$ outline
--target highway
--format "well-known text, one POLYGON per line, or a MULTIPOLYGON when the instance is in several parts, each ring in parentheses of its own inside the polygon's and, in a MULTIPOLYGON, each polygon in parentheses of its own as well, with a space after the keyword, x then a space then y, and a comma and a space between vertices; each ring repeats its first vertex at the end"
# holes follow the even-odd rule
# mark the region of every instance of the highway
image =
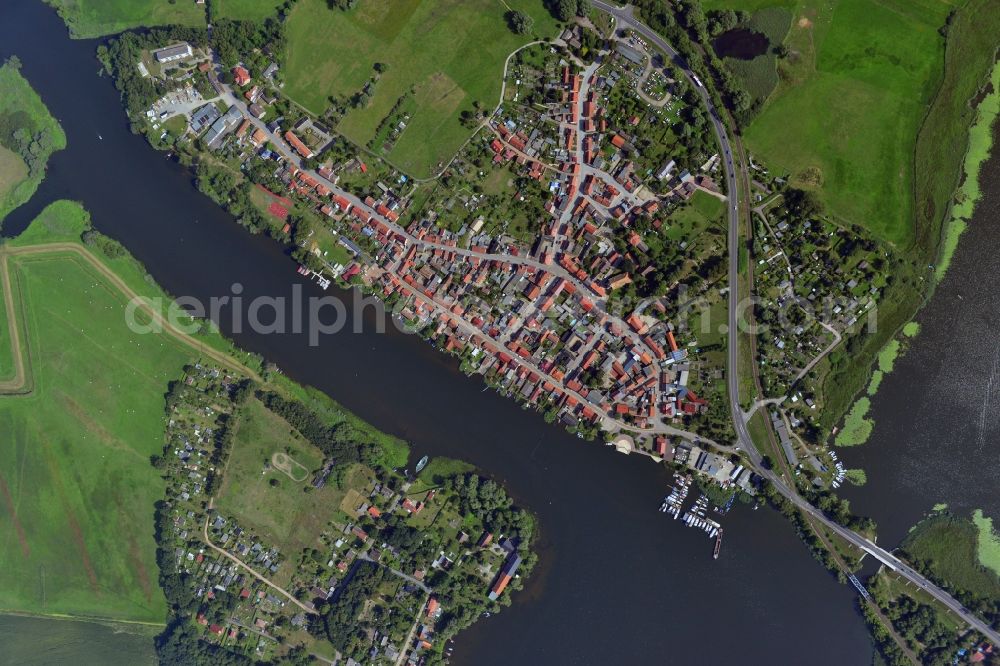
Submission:
POLYGON ((729 266, 727 381, 733 425, 738 439, 737 447, 744 451, 759 474, 768 480, 779 492, 796 506, 845 540, 873 556, 896 573, 932 596, 985 636, 995 645, 1000 645, 1000 634, 947 593, 901 560, 861 535, 831 520, 784 482, 777 474, 761 465, 762 457, 753 443, 739 401, 739 386, 738 343, 740 216, 736 172, 730 141, 724 124, 708 93, 676 51, 657 33, 633 17, 631 6, 620 7, 597 0, 592 0, 593 6, 612 15, 616 21, 616 28, 630 28, 668 56, 686 74, 705 105, 721 148, 729 198, 729 230, 728 234, 729 266))

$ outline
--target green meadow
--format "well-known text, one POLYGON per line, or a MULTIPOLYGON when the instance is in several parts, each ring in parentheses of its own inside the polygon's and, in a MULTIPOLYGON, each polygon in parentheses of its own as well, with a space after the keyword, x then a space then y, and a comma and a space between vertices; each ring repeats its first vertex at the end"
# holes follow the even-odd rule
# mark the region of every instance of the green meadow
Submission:
MULTIPOLYGON (((792 26, 785 42, 792 54, 779 63, 780 84, 745 133, 747 147, 775 173, 790 173, 792 184, 816 190, 834 219, 863 225, 884 240, 905 248, 914 240, 914 146, 928 107, 941 83, 944 40, 939 31, 953 5, 943 0, 836 0, 832 2, 798 1, 749 3, 753 6, 782 5, 794 11, 792 26)), ((744 3, 714 0, 708 6, 748 9, 744 3)))
MULTIPOLYGON (((8 60, 0 69, 0 222, 15 208, 26 202, 35 191, 43 179, 45 165, 50 154, 66 147, 66 137, 57 120, 51 115, 38 95, 21 75, 16 65, 8 60), (32 170, 22 155, 14 136, 20 129, 33 135, 44 134, 45 140, 38 145, 43 147, 32 170)), ((0 365, 0 378, 2 378, 2 365, 0 365)))
POLYGON ((163 448, 163 396, 169 380, 176 378, 192 355, 167 336, 133 334, 124 323, 125 298, 105 284, 100 275, 71 255, 53 254, 12 260, 11 268, 25 318, 34 390, 29 395, 0 398, 0 430, 9 436, 0 453, 0 556, 0 608, 157 622, 165 618, 165 602, 157 583, 151 507, 163 494, 163 485, 148 459, 163 448))
POLYGON ((150 27, 167 25, 204 26, 206 20, 204 6, 196 4, 193 0, 44 0, 56 9, 67 26, 73 38, 83 39, 112 34, 139 27, 150 27))
MULTIPOLYGON (((154 623, 163 623, 167 608, 157 580, 152 505, 164 495, 163 482, 149 457, 162 451, 164 394, 170 381, 180 376, 184 365, 200 356, 196 349, 167 334, 134 334, 126 324, 127 297, 95 266, 76 253, 58 248, 35 254, 17 254, 46 243, 77 242, 89 225, 89 215, 76 203, 61 201, 48 206, 23 234, 0 248, 5 254, 30 379, 20 394, 0 397, 0 431, 7 435, 0 451, 0 610, 154 623)), ((147 297, 165 296, 136 261, 126 254, 106 255, 95 245, 90 252, 131 288, 147 297)), ((227 344, 216 334, 202 334, 208 347, 224 349, 227 344)), ((141 311, 136 316, 139 324, 150 321, 141 311)))
MULTIPOLYGON (((53 242, 80 242, 82 233, 90 227, 89 214, 76 202, 61 200, 52 203, 43 210, 27 229, 15 238, 6 242, 14 248, 53 242)), ((126 252, 114 257, 110 257, 96 248, 91 248, 95 257, 117 275, 135 292, 153 304, 158 304, 161 313, 165 315, 172 314, 178 323, 191 324, 191 320, 183 315, 170 298, 155 282, 142 265, 126 252)), ((255 371, 261 371, 261 359, 236 347, 212 326, 206 324, 197 328, 196 338, 207 347, 229 355, 255 371)))
POLYGON ((221 18, 241 20, 261 21, 269 17, 276 16, 278 7, 283 4, 284 0, 213 0, 213 15, 216 19, 221 18))
POLYGON ((471 132, 460 124, 460 113, 478 102, 486 109, 493 109, 499 99, 504 63, 510 53, 533 38, 514 34, 508 29, 504 15, 508 9, 521 10, 534 18, 534 34, 552 38, 557 25, 539 0, 363 0, 352 10, 330 9, 324 0, 301 0, 293 7, 287 22, 285 77, 287 82, 284 93, 314 113, 322 113, 329 105, 329 97, 351 98, 373 78, 375 62, 388 66, 374 86, 368 104, 349 110, 336 129, 362 147, 376 135, 380 124, 403 97, 414 113, 387 158, 400 168, 418 177, 428 177, 458 150, 471 132))
MULTIPOLYGON (((323 465, 323 453, 306 440, 283 419, 269 410, 258 400, 252 399, 240 410, 231 453, 221 488, 216 498, 215 507, 223 516, 235 516, 242 525, 252 528, 286 553, 294 553, 312 545, 318 532, 322 531, 330 514, 329 508, 338 506, 343 495, 332 478, 329 485, 315 492, 311 487, 313 473, 323 465), (272 457, 275 453, 284 454, 297 463, 290 466, 295 470, 294 478, 272 465, 272 457), (299 473, 302 467, 306 469, 305 478, 299 473)), ((286 582, 283 577, 291 573, 284 566, 279 584, 286 582)))

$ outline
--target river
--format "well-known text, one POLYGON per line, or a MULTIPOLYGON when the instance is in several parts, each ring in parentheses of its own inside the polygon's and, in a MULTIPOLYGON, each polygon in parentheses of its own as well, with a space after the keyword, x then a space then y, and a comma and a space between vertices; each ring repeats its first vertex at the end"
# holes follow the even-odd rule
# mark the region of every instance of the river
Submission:
POLYGON ((945 503, 958 515, 967 516, 974 508, 982 508, 986 514, 1000 520, 1000 496, 997 492, 997 479, 1000 474, 1000 237, 1000 155, 996 152, 983 164, 979 186, 983 193, 942 282, 916 319, 922 328, 882 383, 872 402, 873 433, 865 445, 841 451, 848 467, 862 467, 867 470, 868 485, 845 492, 857 511, 875 517, 882 541, 894 544, 937 503, 945 503))
MULTIPOLYGON (((793 661, 836 665, 869 663, 873 652, 851 588, 840 585, 812 559, 787 522, 771 510, 737 507, 724 521, 726 535, 719 561, 712 560, 712 542, 655 511, 670 480, 668 472, 641 456, 622 456, 603 446, 586 443, 490 391, 484 392, 481 379, 462 376, 455 362, 412 335, 344 332, 310 348, 304 335, 234 335, 238 345, 264 355, 298 381, 318 387, 374 425, 411 441, 415 455, 446 455, 468 460, 499 480, 539 517, 541 564, 511 608, 460 635, 453 660, 459 664, 545 663, 549 664, 674 663, 731 660, 753 664, 793 661)), ((78 199, 91 212, 96 228, 122 241, 170 293, 201 298, 229 294, 232 283, 241 283, 245 300, 257 295, 288 296, 298 279, 294 264, 274 241, 248 235, 231 217, 193 188, 189 173, 129 133, 116 91, 93 57, 96 42, 72 41, 56 15, 37 0, 5 1, 0 20, 0 56, 19 55, 23 72, 67 131, 68 148, 52 157, 48 175, 34 198, 5 221, 5 234, 17 233, 48 203, 58 198, 78 199)))

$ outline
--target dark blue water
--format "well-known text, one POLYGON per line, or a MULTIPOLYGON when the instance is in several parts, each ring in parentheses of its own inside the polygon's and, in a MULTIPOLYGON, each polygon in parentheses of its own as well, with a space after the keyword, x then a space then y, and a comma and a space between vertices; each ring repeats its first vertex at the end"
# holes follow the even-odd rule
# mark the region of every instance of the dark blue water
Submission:
MULTIPOLYGON (((503 481, 517 499, 539 515, 542 562, 525 591, 516 596, 512 607, 459 636, 455 662, 467 664, 654 664, 736 660, 750 665, 807 660, 815 665, 869 663, 872 650, 851 589, 837 584, 809 555, 784 519, 768 510, 737 509, 727 518, 721 558, 712 560, 712 542, 655 511, 669 482, 667 471, 643 458, 622 456, 605 447, 581 441, 493 393, 457 371, 456 364, 413 336, 368 333, 339 335, 310 348, 304 335, 234 335, 240 346, 262 354, 300 382, 316 386, 376 426, 411 441, 415 454, 447 455, 468 460, 503 481)), ((35 197, 5 221, 6 234, 22 229, 46 203, 63 197, 82 201, 98 229, 122 241, 170 293, 201 298, 228 294, 233 282, 241 282, 246 300, 258 295, 289 296, 296 279, 295 265, 275 242, 250 236, 225 213, 192 187, 189 174, 128 132, 116 91, 107 78, 98 78, 93 42, 71 42, 55 14, 36 0, 6 0, 0 9, 0 57, 16 53, 23 62, 22 71, 66 129, 69 147, 52 158, 48 175, 35 197)))
POLYGON ((898 543, 910 528, 937 503, 946 503, 956 515, 968 515, 974 508, 982 508, 988 516, 1000 520, 1000 495, 997 491, 997 480, 1000 476, 1000 159, 995 155, 984 164, 980 176, 981 198, 944 278, 917 319, 922 329, 881 385, 872 403, 873 433, 866 445, 842 451, 847 465, 867 469, 868 485, 845 493, 859 512, 874 516, 880 527, 880 537, 888 543, 898 543))

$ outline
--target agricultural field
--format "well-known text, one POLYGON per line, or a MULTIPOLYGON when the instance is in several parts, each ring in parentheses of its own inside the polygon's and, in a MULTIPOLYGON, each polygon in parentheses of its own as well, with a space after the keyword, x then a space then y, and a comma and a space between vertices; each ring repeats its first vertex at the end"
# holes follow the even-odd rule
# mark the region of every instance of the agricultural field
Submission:
POLYGON ((503 15, 509 9, 521 10, 534 18, 534 34, 549 38, 556 32, 556 23, 538 0, 511 0, 504 4, 489 0, 394 0, 364 0, 348 12, 329 8, 324 0, 300 0, 292 10, 286 24, 285 93, 314 113, 322 114, 332 97, 346 100, 360 93, 371 82, 368 101, 348 111, 336 129, 357 144, 365 147, 378 133, 379 127, 402 100, 413 113, 386 157, 401 169, 417 177, 427 177, 455 153, 471 132, 460 123, 460 112, 472 109, 475 101, 490 110, 499 100, 505 58, 533 37, 512 34, 503 15), (386 66, 380 75, 375 70, 376 62, 386 66))
POLYGON ((72 37, 78 39, 92 38, 121 32, 132 28, 170 25, 205 26, 205 6, 197 4, 192 0, 44 0, 54 7, 68 27, 72 37))
POLYGON ((0 643, 4 648, 4 662, 11 664, 37 664, 43 660, 50 664, 128 664, 136 666, 153 666, 157 665, 153 637, 162 630, 158 627, 119 623, 100 623, 38 617, 0 615, 0 643))
MULTIPOLYGON (((202 332, 193 337, 132 331, 126 324, 127 292, 163 299, 161 314, 172 301, 147 277, 141 265, 110 239, 91 236, 89 245, 80 244, 81 234, 89 228, 89 216, 78 204, 62 200, 47 207, 21 235, 2 246, 2 259, 13 282, 12 297, 27 368, 26 379, 20 387, 2 387, 10 394, 0 398, 0 430, 8 435, 0 462, 0 609, 162 624, 167 608, 157 582, 152 504, 161 498, 165 488, 149 457, 163 450, 164 398, 169 382, 181 376, 185 363, 232 347, 216 333, 202 332), (56 241, 67 245, 49 250, 39 246, 56 241), (90 255, 73 250, 86 247, 90 255)), ((144 310, 138 310, 135 323, 150 323, 144 310)))
MULTIPOLYGON (((944 40, 939 31, 953 5, 942 0, 925 0, 913 3, 896 0, 841 0, 831 3, 804 0, 779 3, 793 10, 794 20, 786 42, 791 54, 779 63, 781 84, 746 132, 746 145, 774 172, 789 173, 793 185, 817 190, 832 218, 866 226, 878 237, 904 248, 914 241, 914 148, 924 115, 940 84, 944 40)), ((712 0, 708 8, 728 7, 746 9, 746 4, 712 0)))
POLYGON ((151 506, 163 495, 163 485, 149 458, 162 449, 164 393, 169 382, 178 376, 193 354, 169 336, 133 334, 125 324, 126 298, 88 264, 68 252, 9 258, 9 268, 25 323, 33 391, 0 399, 0 430, 8 434, 8 445, 0 453, 0 535, 0 553, 4 566, 0 571, 0 607, 5 609, 154 622, 162 622, 167 608, 157 582, 151 506))
POLYGON ((9 61, 0 66, 0 222, 11 211, 27 201, 35 191, 43 178, 47 160, 51 153, 64 148, 66 144, 65 135, 57 120, 50 115, 43 102, 19 72, 16 61, 9 61))

